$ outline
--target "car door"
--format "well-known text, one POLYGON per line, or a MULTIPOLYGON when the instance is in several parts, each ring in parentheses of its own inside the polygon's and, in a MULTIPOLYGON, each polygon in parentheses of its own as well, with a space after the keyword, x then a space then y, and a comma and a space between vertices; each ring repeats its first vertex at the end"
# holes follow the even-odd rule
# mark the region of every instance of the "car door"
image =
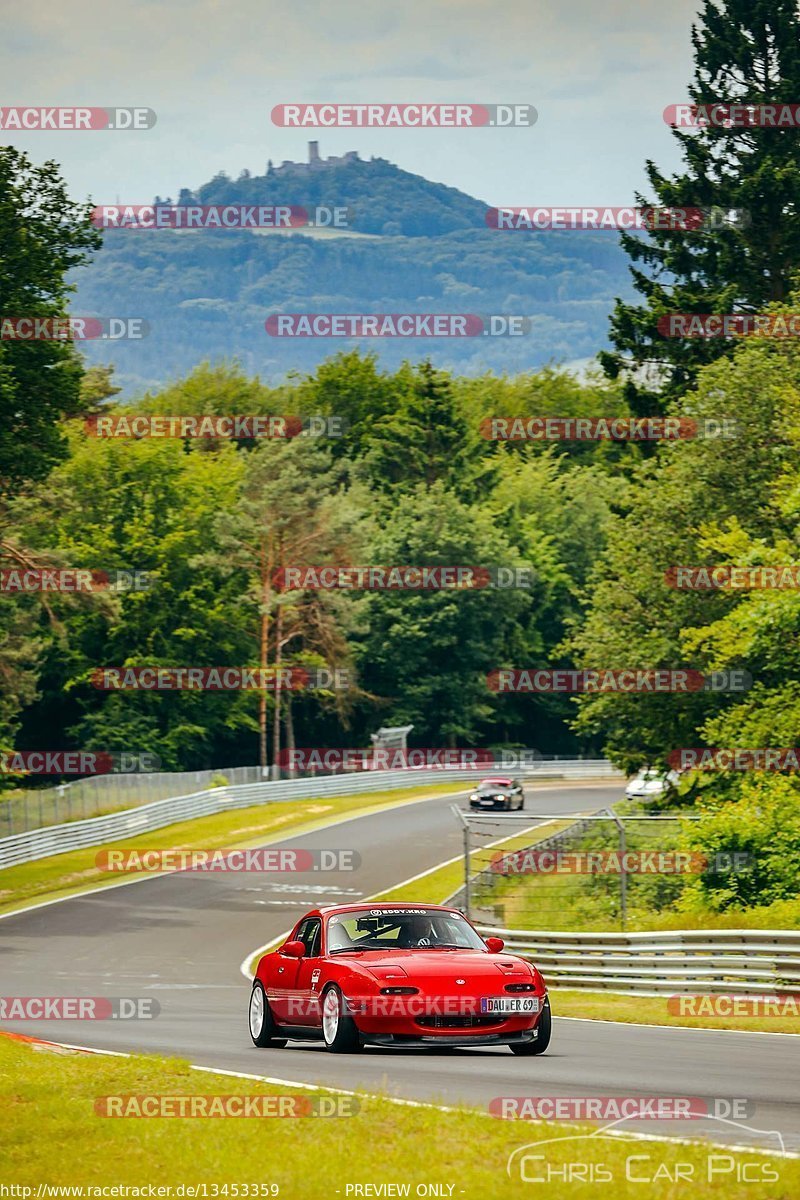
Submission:
POLYGON ((312 991, 313 962, 319 968, 319 946, 321 934, 321 920, 317 917, 306 917, 295 931, 294 941, 302 943, 306 950, 301 959, 283 959, 281 963, 283 970, 280 977, 284 981, 278 986, 284 991, 283 1014, 282 1018, 275 1013, 277 1020, 286 1025, 320 1025, 317 1000, 312 991))
MULTIPOLYGON (((303 1024, 298 1015, 297 992, 297 983, 300 965, 303 960, 282 955, 278 950, 270 976, 268 991, 268 996, 271 1010, 276 1021, 281 1024, 303 1024)), ((307 918, 288 936, 287 941, 299 940, 305 942, 304 934, 310 924, 311 918, 307 918)))
POLYGON ((296 960, 298 968, 295 980, 295 992, 298 1017, 296 1023, 316 1027, 321 1026, 321 1010, 319 1002, 319 985, 322 964, 321 947, 321 919, 311 918, 301 936, 306 948, 306 953, 303 958, 296 960))

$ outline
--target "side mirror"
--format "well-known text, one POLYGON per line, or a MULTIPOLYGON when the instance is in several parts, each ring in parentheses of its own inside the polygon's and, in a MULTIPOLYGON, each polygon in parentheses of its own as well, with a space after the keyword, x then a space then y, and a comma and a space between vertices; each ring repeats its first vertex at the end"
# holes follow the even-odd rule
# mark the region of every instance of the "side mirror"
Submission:
POLYGON ((304 942, 297 940, 287 942, 280 948, 279 953, 287 957, 294 958, 302 958, 305 954, 305 947, 304 942))
POLYGON ((504 948, 505 943, 502 938, 491 936, 485 939, 486 945, 490 952, 495 953, 501 952, 504 948))

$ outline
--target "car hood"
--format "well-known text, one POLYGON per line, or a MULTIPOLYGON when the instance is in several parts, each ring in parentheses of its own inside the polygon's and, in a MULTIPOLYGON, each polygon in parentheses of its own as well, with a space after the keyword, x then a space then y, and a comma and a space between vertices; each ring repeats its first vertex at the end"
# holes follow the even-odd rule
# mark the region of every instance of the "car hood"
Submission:
POLYGON ((489 955, 476 951, 440 951, 432 950, 401 950, 368 957, 343 955, 348 960, 348 964, 381 981, 389 983, 395 978, 400 984, 406 977, 415 981, 426 980, 444 980, 462 977, 470 981, 484 979, 496 982, 501 975, 519 979, 531 979, 533 973, 529 963, 510 955, 489 955))

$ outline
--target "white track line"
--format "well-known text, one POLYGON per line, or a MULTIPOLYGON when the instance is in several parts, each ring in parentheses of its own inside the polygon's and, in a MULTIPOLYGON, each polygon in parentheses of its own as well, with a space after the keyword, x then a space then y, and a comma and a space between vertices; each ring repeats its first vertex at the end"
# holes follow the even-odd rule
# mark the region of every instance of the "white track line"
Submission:
MULTIPOLYGON (((698 1032, 781 1037, 800 1037, 800 1033, 792 1033, 777 1031, 727 1029, 699 1026, 686 1026, 652 1023, 617 1021, 600 1018, 587 1018, 560 1016, 554 1013, 554 1019, 561 1021, 573 1021, 611 1024, 661 1030, 677 1030, 681 1032, 698 1032)), ((557 999, 558 989, 555 988, 555 995, 557 999)), ((599 994, 592 991, 592 995, 599 994)))

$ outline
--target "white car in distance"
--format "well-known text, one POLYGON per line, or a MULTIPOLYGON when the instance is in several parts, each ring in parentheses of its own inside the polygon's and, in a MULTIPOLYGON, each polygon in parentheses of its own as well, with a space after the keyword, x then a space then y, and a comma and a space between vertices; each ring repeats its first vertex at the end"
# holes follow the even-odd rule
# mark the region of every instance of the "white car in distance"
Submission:
POLYGON ((625 793, 626 797, 630 799, 655 799, 666 795, 674 791, 679 781, 679 775, 676 771, 665 772, 653 769, 644 769, 628 782, 625 793))

